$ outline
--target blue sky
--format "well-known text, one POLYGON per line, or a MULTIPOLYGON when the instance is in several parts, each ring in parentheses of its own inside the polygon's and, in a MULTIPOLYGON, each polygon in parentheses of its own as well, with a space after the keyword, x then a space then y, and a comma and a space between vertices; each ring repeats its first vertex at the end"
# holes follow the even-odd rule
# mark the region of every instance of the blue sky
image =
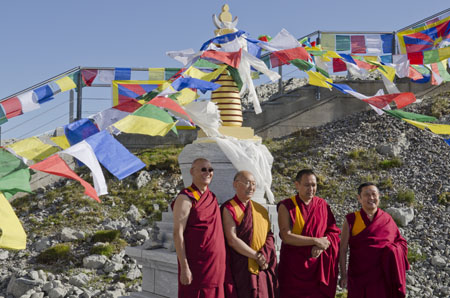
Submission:
MULTIPOLYGON (((59 0, 25 1, 2 1, 0 12, 0 99, 8 96, 76 66, 146 67, 181 67, 179 63, 165 55, 166 51, 190 48, 198 50, 203 42, 213 37, 214 26, 211 17, 213 13, 219 14, 222 4, 229 4, 231 13, 239 18, 238 28, 246 31, 253 37, 263 34, 274 36, 284 27, 295 36, 300 37, 317 30, 356 31, 394 31, 447 8, 448 1, 440 0, 418 1, 388 0, 368 1, 355 0, 337 1, 285 1, 224 1, 207 0, 199 1, 91 0, 63 1, 59 0)), ((61 103, 69 97, 67 92, 56 97, 54 101, 43 105, 41 109, 12 119, 2 126, 2 139, 25 136, 36 135, 40 130, 27 134, 29 128, 45 122, 39 114, 59 103, 62 105, 43 118, 49 119, 67 111, 67 106, 61 103), (18 124, 22 127, 13 130, 18 124)), ((110 96, 111 90, 96 90, 83 92, 88 96, 106 98, 110 96)), ((67 123, 67 118, 62 118, 41 129, 45 130, 67 123)), ((86 108, 92 110, 100 106, 90 107, 87 103, 86 108)), ((101 105, 107 105, 109 101, 102 101, 101 105)))

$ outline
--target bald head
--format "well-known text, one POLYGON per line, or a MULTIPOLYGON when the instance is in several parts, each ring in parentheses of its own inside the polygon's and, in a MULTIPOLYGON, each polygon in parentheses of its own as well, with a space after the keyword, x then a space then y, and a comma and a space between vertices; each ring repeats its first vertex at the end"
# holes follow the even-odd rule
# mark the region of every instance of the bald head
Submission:
POLYGON ((195 159, 192 163, 191 168, 193 168, 199 164, 202 163, 210 163, 208 159, 202 158, 199 158, 195 159))
POLYGON ((235 175, 233 181, 241 180, 246 179, 248 179, 250 176, 254 181, 253 176, 253 174, 251 172, 247 171, 243 170, 245 171, 238 171, 235 175))

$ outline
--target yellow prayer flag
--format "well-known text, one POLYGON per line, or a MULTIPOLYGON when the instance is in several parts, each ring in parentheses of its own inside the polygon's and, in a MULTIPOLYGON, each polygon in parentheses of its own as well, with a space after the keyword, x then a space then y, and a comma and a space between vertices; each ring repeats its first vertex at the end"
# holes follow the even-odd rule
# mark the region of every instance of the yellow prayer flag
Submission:
POLYGON ((423 129, 427 128, 431 131, 436 134, 450 135, 450 125, 440 124, 427 123, 411 120, 403 118, 402 120, 403 120, 421 129, 423 129))
POLYGON ((327 56, 331 58, 342 58, 337 52, 333 51, 327 51, 326 53, 326 57, 327 56))
POLYGON ((379 57, 377 56, 364 56, 364 60, 366 60, 368 62, 377 62, 379 61, 379 57))
POLYGON ((310 71, 305 72, 308 74, 309 78, 309 84, 330 89, 331 89, 331 85, 327 84, 326 82, 334 83, 333 82, 333 80, 326 77, 320 73, 318 72, 310 71))
POLYGON ((184 74, 189 76, 193 78, 200 79, 206 81, 210 81, 217 78, 227 67, 226 63, 220 67, 214 71, 209 73, 201 71, 193 66, 189 67, 189 68, 184 74))
POLYGON ((386 76, 392 83, 395 77, 395 74, 396 72, 394 67, 389 66, 385 65, 382 65, 378 67, 377 70, 385 76, 386 76))
POLYGON ((175 95, 177 101, 179 105, 186 105, 190 103, 199 97, 199 95, 194 91, 188 88, 185 88, 183 89, 175 95))
POLYGON ((141 134, 153 136, 165 136, 176 124, 176 122, 170 123, 166 123, 162 121, 152 118, 145 117, 134 115, 129 115, 124 118, 113 124, 113 126, 123 132, 128 133, 141 134))
POLYGON ((75 83, 70 77, 67 76, 63 78, 55 81, 55 82, 60 88, 62 93, 63 92, 77 87, 75 83))
POLYGON ((0 228, 2 232, 0 239, 0 248, 13 249, 20 250, 26 248, 26 241, 27 237, 21 223, 17 217, 13 209, 1 191, 0 193, 0 228))
POLYGON ((335 49, 335 34, 333 34, 323 33, 321 36, 321 45, 323 50, 329 50, 334 51, 335 49))
POLYGON ((439 59, 441 61, 445 60, 449 58, 450 58, 450 47, 446 47, 444 48, 440 48, 438 49, 439 59))
POLYGON ((54 143, 64 150, 70 147, 70 144, 67 139, 65 135, 60 135, 62 136, 52 137, 50 138, 54 143))
POLYGON ((321 51, 323 50, 319 47, 316 46, 312 47, 305 47, 306 51, 321 51))
POLYGON ((44 143, 36 137, 31 137, 20 141, 6 146, 7 147, 13 150, 16 154, 29 160, 40 161, 59 151, 58 148, 52 146, 44 143))
POLYGON ((165 79, 165 68, 150 68, 148 69, 149 73, 149 80, 152 81, 164 81, 165 79))

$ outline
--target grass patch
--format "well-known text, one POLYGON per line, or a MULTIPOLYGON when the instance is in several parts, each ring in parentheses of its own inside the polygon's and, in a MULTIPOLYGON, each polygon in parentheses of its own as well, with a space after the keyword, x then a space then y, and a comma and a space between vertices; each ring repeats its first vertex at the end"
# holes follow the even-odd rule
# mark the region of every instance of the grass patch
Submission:
POLYGON ((164 147, 153 148, 143 151, 139 152, 138 156, 147 166, 148 169, 153 169, 166 170, 178 173, 181 173, 178 164, 178 156, 181 152, 185 146, 168 146, 164 147))
POLYGON ((417 246, 415 245, 410 245, 408 248, 408 253, 407 258, 409 263, 412 264, 418 262, 423 261, 426 259, 426 255, 421 253, 417 246))
POLYGON ((66 244, 62 243, 63 244, 57 244, 54 246, 47 249, 40 253, 37 257, 37 261, 42 264, 49 264, 62 263, 66 263, 72 259, 71 248, 70 244, 66 244))
POLYGON ((115 250, 113 245, 109 244, 104 244, 100 245, 96 245, 91 248, 90 251, 91 254, 103 255, 109 257, 111 257, 113 254, 115 250))
POLYGON ((382 169, 388 169, 392 168, 401 167, 403 163, 400 158, 396 157, 392 159, 383 160, 378 163, 378 166, 382 169))
POLYGON ((442 205, 446 206, 450 204, 450 192, 443 192, 445 193, 441 193, 438 197, 438 203, 442 205))
POLYGON ((348 171, 352 174, 359 169, 364 170, 374 170, 378 169, 379 159, 378 155, 375 149, 371 148, 367 150, 362 148, 357 148, 347 153, 347 156, 350 160, 350 164, 346 166, 349 168, 345 171, 348 171))
POLYGON ((113 242, 118 239, 119 239, 120 233, 120 231, 118 230, 100 230, 102 231, 97 231, 92 237, 92 242, 96 243, 97 242, 113 242))
POLYGON ((409 189, 400 189, 397 193, 397 199, 399 202, 406 203, 410 206, 411 206, 415 204, 415 194, 413 190, 409 189))
POLYGON ((446 92, 441 98, 441 96, 435 99, 431 106, 431 115, 437 118, 441 118, 442 116, 450 114, 450 101, 448 100, 448 96, 450 96, 450 92, 446 92))

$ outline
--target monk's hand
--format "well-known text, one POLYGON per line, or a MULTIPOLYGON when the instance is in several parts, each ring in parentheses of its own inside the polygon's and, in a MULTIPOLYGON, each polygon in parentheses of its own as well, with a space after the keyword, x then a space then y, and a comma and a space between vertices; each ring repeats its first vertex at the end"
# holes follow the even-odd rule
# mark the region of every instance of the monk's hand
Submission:
POLYGON ((325 250, 329 247, 330 243, 330 242, 327 237, 323 237, 319 238, 314 238, 315 246, 316 246, 321 249, 325 250))
POLYGON ((318 258, 320 255, 324 250, 316 246, 313 246, 311 252, 311 257, 314 258, 318 258))
POLYGON ((192 274, 189 267, 184 267, 186 268, 180 268, 180 283, 183 285, 187 285, 191 284, 192 280, 193 279, 192 274))
POLYGON ((340 281, 339 279, 339 284, 342 289, 343 287, 343 289, 347 287, 347 276, 341 276, 340 281))
POLYGON ((265 257, 263 253, 259 252, 256 253, 256 258, 257 258, 256 260, 260 268, 264 270, 267 269, 268 265, 265 257))

